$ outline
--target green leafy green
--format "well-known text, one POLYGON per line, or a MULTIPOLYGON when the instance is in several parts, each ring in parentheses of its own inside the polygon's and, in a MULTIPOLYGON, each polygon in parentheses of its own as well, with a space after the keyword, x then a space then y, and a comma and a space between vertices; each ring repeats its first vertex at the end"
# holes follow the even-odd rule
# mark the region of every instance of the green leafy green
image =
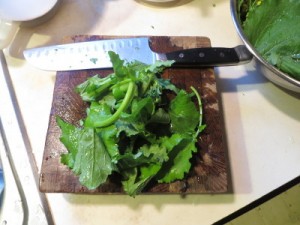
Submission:
POLYGON ((114 72, 106 77, 102 78, 97 75, 93 76, 77 86, 74 90, 90 105, 87 109, 87 116, 81 120, 82 127, 76 127, 57 117, 57 122, 62 132, 60 140, 69 151, 61 155, 61 162, 70 168, 78 176, 80 183, 90 189, 94 189, 105 183, 109 177, 116 173, 120 174, 123 190, 131 196, 135 196, 144 190, 151 182, 164 182, 169 183, 184 178, 191 168, 190 160, 197 149, 196 145, 199 133, 206 127, 202 124, 202 106, 199 93, 192 87, 192 94, 179 89, 169 81, 160 77, 164 69, 172 65, 173 61, 159 62, 152 65, 148 65, 138 62, 128 63, 120 59, 118 55, 113 52, 108 52, 113 65, 114 72), (164 93, 172 93, 173 98, 166 98, 164 93), (198 109, 192 100, 195 95, 198 103, 198 109))
POLYGON ((106 149, 104 144, 102 140, 98 135, 93 128, 88 128, 80 129, 73 126, 63 121, 57 117, 57 121, 62 131, 61 141, 67 148, 69 152, 61 156, 61 162, 71 168, 75 174, 79 175, 79 179, 81 183, 90 189, 93 189, 106 182, 107 178, 112 172, 114 168, 113 162, 109 154, 106 149))
POLYGON ((78 147, 78 152, 76 156, 74 167, 73 169, 76 174, 79 174, 79 181, 84 185, 90 189, 93 189, 104 183, 107 179, 108 175, 112 173, 114 167, 109 155, 101 139, 97 134, 93 128, 85 128, 80 138, 80 141, 78 147))
POLYGON ((195 129, 197 125, 199 118, 197 110, 194 104, 190 99, 190 96, 183 90, 181 90, 173 101, 171 102, 170 107, 170 111, 171 127, 174 132, 179 132, 186 135, 190 135, 195 132, 195 129), (189 116, 189 120, 185 119, 189 116))
POLYGON ((61 162, 64 164, 68 165, 68 167, 73 168, 74 166, 76 156, 78 151, 78 147, 79 139, 82 133, 82 130, 72 125, 65 122, 57 116, 57 123, 61 129, 62 130, 62 134, 60 138, 60 140, 65 146, 69 151, 69 153, 67 154, 63 154, 61 157, 61 162))
POLYGON ((287 1, 279 0, 240 0, 239 7, 241 19, 243 22, 243 28, 249 40, 263 57, 265 59, 270 63, 291 76, 300 81, 300 62, 299 57, 294 57, 300 54, 300 27, 299 23, 300 19, 300 0, 285 0, 287 1))

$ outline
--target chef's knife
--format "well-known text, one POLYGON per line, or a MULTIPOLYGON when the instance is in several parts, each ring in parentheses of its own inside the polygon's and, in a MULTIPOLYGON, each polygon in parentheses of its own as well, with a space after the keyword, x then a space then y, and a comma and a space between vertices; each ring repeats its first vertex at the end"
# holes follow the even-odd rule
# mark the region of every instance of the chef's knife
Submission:
POLYGON ((235 65, 251 61, 252 55, 245 46, 241 45, 234 48, 198 48, 181 50, 167 53, 156 53, 152 51, 149 45, 149 38, 128 38, 120 39, 100 40, 60 45, 28 49, 24 51, 24 56, 30 63, 39 68, 45 70, 63 71, 70 70, 92 69, 99 68, 111 68, 112 66, 108 55, 108 51, 113 51, 119 54, 120 58, 130 62, 136 60, 147 64, 151 64, 158 60, 175 60, 174 66, 197 66, 202 67, 235 65))

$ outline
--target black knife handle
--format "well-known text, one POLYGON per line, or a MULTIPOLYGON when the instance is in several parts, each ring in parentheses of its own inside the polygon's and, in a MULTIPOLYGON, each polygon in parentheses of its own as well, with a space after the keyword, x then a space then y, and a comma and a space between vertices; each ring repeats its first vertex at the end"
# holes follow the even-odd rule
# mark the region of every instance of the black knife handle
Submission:
POLYGON ((245 46, 238 46, 234 48, 215 48, 217 47, 209 48, 199 48, 187 49, 166 53, 167 60, 175 60, 174 66, 198 66, 202 67, 211 66, 227 66, 240 64, 249 62, 252 58, 252 54, 247 50, 245 46))

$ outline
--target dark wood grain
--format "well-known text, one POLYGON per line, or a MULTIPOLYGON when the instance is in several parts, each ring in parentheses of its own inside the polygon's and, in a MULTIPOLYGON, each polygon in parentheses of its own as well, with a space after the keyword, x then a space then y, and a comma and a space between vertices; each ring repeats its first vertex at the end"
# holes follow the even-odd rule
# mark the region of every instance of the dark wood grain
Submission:
MULTIPOLYGON (((202 98, 204 110, 204 122, 207 126, 205 130, 201 135, 198 142, 198 151, 193 157, 191 170, 184 180, 174 182, 170 184, 151 184, 145 191, 145 193, 221 193, 228 192, 230 184, 229 173, 229 167, 227 157, 227 148, 223 126, 222 117, 213 68, 170 68, 165 71, 163 76, 170 79, 173 83, 182 88, 189 90, 190 86, 194 86, 200 93, 202 98)), ((110 70, 83 70, 79 71, 57 72, 49 123, 40 177, 40 191, 45 192, 86 193, 124 193, 117 177, 113 177, 105 184, 94 190, 90 190, 80 185, 77 177, 65 166, 60 163, 60 154, 66 152, 65 147, 60 143, 59 138, 61 133, 55 121, 57 115, 61 117, 65 120, 76 125, 80 119, 84 117, 87 106, 74 91, 74 87, 87 79, 87 77, 97 74, 105 76, 113 71, 110 70)), ((205 37, 166 37, 156 36, 150 38, 151 48, 158 52, 166 52, 185 48, 202 47, 210 47, 210 40, 205 37)), ((66 38, 63 42, 73 42, 90 41, 98 39, 108 39, 117 37, 105 36, 91 36, 79 35, 66 38)))

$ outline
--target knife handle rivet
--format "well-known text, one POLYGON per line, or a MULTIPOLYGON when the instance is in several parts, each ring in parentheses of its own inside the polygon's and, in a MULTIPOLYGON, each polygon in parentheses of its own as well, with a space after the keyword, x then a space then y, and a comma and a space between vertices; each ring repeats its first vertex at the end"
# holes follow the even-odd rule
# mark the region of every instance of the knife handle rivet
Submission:
POLYGON ((184 53, 180 53, 179 56, 179 58, 184 58, 184 53))
POLYGON ((204 52, 200 52, 199 55, 199 57, 203 58, 205 55, 205 53, 204 52))
POLYGON ((224 58, 222 57, 226 57, 225 56, 224 52, 220 52, 219 56, 220 54, 220 57, 224 58))

